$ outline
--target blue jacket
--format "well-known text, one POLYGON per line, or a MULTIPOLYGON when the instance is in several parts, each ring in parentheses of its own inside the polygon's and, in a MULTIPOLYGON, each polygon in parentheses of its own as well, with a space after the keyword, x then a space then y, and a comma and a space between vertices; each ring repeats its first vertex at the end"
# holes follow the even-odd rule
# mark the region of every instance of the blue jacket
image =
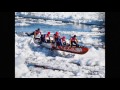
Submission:
POLYGON ((60 37, 59 36, 56 40, 56 42, 60 44, 61 47, 62 45, 62 41, 60 37))

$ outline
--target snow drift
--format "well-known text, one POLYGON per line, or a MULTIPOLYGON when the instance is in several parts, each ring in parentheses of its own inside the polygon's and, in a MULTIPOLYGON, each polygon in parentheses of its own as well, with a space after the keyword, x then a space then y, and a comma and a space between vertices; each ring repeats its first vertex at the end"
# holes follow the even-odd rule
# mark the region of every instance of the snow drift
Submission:
POLYGON ((56 78, 104 78, 105 76, 105 49, 101 48, 96 49, 93 47, 90 48, 89 52, 83 55, 73 54, 67 52, 57 51, 51 51, 45 48, 43 48, 33 43, 32 37, 21 37, 16 34, 15 35, 15 77, 18 78, 56 78))

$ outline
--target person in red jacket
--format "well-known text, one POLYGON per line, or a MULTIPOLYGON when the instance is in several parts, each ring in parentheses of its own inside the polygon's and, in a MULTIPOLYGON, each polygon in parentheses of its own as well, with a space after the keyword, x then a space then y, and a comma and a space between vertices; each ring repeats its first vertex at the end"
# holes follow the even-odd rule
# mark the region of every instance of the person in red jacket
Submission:
POLYGON ((66 37, 64 35, 61 39, 62 46, 65 46, 66 44, 66 37))
POLYGON ((45 36, 45 40, 46 42, 50 42, 50 32, 48 32, 45 36))
POLYGON ((76 44, 76 47, 80 46, 78 45, 78 41, 76 37, 76 35, 74 35, 74 36, 70 38, 70 46, 72 47, 74 42, 75 46, 76 44))
POLYGON ((43 42, 50 43, 50 32, 46 33, 48 34, 42 34, 41 37, 41 41, 43 42))
POLYGON ((39 39, 41 36, 41 32, 39 28, 38 29, 31 33, 25 33, 29 36, 34 35, 34 39, 39 39))
POLYGON ((58 32, 56 32, 53 37, 55 44, 56 42, 57 41, 59 36, 60 36, 58 32))

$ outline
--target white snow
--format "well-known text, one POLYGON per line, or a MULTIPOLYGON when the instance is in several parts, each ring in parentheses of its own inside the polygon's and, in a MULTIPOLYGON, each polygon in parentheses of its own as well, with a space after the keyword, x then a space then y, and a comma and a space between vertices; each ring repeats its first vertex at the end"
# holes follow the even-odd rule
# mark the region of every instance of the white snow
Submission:
POLYGON ((89 48, 89 51, 85 54, 81 55, 77 54, 73 54, 66 52, 65 53, 62 51, 51 51, 45 48, 41 48, 41 47, 33 43, 32 37, 21 37, 16 34, 15 35, 15 77, 18 78, 105 78, 105 49, 101 48, 96 49, 93 47, 89 48), (47 69, 38 67, 30 66, 29 65, 29 64, 50 67, 47 69), (52 70, 52 68, 54 69, 58 69, 56 70, 52 70))
POLYGON ((40 17, 52 19, 66 19, 71 20, 69 19, 74 20, 85 19, 92 20, 96 20, 100 19, 98 20, 104 19, 105 13, 106 12, 16 12, 19 14, 24 16, 28 16, 31 17, 29 16, 40 17))
POLYGON ((102 29, 96 28, 92 28, 91 31, 96 32, 105 32, 105 29, 103 27, 102 29))
POLYGON ((16 23, 15 26, 28 26, 31 25, 24 22, 22 23, 16 23))
MULTIPOLYGON (((33 18, 33 19, 36 18, 38 20, 38 18, 40 19, 44 19, 51 20, 51 22, 55 25, 61 25, 61 23, 55 22, 54 21, 54 20, 65 21, 76 23, 90 23, 88 24, 96 23, 95 21, 104 21, 105 19, 105 12, 15 12, 15 14, 17 17, 15 18, 19 20, 18 16, 22 17, 26 17, 33 18)), ((34 23, 41 23, 40 21, 35 21, 36 22, 31 22, 34 23)), ((46 24, 52 24, 48 22, 48 21, 46 22, 45 23, 46 24)), ((29 20, 29 24, 31 21, 32 20, 29 20)), ((45 22, 41 22, 43 23, 45 22)), ((98 23, 100 22, 96 22, 98 23)))
POLYGON ((77 36, 82 36, 80 35, 87 36, 93 36, 96 35, 94 36, 101 35, 105 35, 105 33, 93 32, 82 32, 70 31, 58 31, 62 34, 67 34, 73 36, 75 34, 77 36))
POLYGON ((92 29, 90 30, 92 31, 99 31, 99 28, 94 28, 92 29))

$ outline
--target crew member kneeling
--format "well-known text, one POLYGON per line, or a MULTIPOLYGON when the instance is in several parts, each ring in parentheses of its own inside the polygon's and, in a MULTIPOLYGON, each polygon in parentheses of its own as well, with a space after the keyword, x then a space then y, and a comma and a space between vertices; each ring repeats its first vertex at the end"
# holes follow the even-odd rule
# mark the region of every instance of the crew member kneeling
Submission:
POLYGON ((46 33, 48 34, 41 35, 41 41, 46 43, 50 43, 50 32, 46 33))
POLYGON ((74 35, 74 36, 70 38, 70 44, 71 48, 73 45, 74 47, 73 42, 77 48, 78 46, 79 48, 77 37, 76 39, 76 35, 74 35))
POLYGON ((64 35, 61 39, 60 37, 60 35, 56 40, 56 47, 59 46, 66 46, 66 42, 65 37, 64 35))

